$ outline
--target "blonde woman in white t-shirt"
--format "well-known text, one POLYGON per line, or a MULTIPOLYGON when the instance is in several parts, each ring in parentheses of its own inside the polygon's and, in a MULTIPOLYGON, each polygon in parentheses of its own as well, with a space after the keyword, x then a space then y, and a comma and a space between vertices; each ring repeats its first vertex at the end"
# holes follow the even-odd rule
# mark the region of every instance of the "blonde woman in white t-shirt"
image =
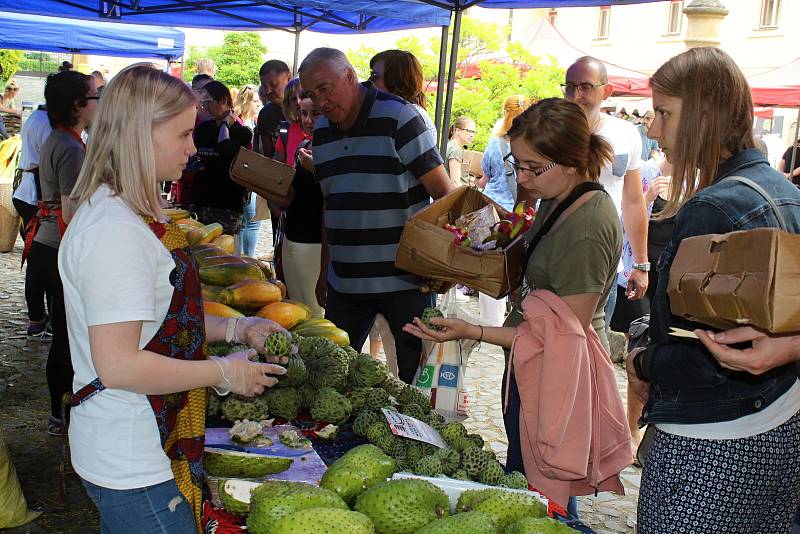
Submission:
POLYGON ((159 196, 158 181, 178 179, 195 149, 192 138, 196 112, 196 97, 181 81, 148 65, 134 65, 122 71, 107 86, 92 126, 86 158, 71 198, 78 206, 60 247, 59 268, 63 280, 73 365, 75 373, 69 434, 73 466, 100 512, 101 532, 196 533, 201 503, 202 465, 206 388, 252 396, 277 383, 273 375, 285 372, 281 366, 250 361, 257 351, 250 349, 219 359, 206 359, 204 342, 222 340, 241 342, 263 349, 265 337, 281 328, 275 323, 255 318, 232 319, 204 316, 197 266, 176 226, 165 223, 159 196))

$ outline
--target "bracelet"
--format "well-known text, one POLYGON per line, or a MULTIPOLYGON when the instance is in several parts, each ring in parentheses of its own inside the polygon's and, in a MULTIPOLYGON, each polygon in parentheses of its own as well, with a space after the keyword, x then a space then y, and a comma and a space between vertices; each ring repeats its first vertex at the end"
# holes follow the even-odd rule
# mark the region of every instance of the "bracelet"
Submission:
POLYGON ((484 334, 483 327, 482 325, 478 325, 480 329, 480 337, 479 335, 478 341, 479 343, 482 342, 483 334, 484 334))
POLYGON ((230 317, 232 318, 228 318, 226 327, 225 340, 228 344, 235 340, 236 327, 240 318, 236 318, 230 317))
POLYGON ((211 386, 219 396, 224 396, 230 393, 230 381, 226 375, 224 368, 218 358, 212 358, 211 360, 215 362, 219 368, 221 372, 222 376, 222 386, 218 385, 211 386))

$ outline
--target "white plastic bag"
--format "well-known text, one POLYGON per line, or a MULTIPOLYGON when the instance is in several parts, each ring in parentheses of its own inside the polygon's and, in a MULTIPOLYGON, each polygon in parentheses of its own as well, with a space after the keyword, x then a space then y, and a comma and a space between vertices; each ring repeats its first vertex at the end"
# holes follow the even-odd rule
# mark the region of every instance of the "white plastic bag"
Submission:
MULTIPOLYGON (((430 395, 431 406, 448 420, 465 419, 468 415, 468 393, 466 389, 464 377, 469 356, 479 343, 474 340, 455 340, 442 343, 423 341, 424 358, 420 358, 420 363, 414 381, 415 385, 430 395)), ((479 322, 462 308, 456 298, 457 289, 454 287, 445 294, 440 308, 445 317, 462 319, 474 323, 479 322)))

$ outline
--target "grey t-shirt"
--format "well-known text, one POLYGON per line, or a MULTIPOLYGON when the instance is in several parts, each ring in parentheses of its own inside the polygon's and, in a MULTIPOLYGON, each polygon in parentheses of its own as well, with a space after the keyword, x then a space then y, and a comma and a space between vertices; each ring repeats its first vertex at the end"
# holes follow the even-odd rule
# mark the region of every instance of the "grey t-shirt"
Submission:
MULTIPOLYGON (((61 206, 61 195, 66 196, 70 194, 75 184, 81 169, 85 153, 84 145, 78 139, 68 132, 61 129, 54 129, 41 147, 39 168, 42 193, 42 200, 47 203, 49 207, 56 208, 61 206)), ((47 217, 42 219, 34 241, 53 248, 58 248, 60 240, 57 217, 47 217)))

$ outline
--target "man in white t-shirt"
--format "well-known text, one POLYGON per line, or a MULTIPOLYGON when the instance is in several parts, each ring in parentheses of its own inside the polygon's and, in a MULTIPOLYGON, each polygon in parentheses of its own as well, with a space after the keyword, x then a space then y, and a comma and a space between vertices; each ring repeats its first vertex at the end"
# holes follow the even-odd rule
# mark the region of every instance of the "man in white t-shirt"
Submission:
MULTIPOLYGON (((647 236, 648 221, 640 171, 641 139, 635 126, 627 121, 601 113, 601 103, 610 96, 613 88, 608 82, 607 72, 602 62, 589 56, 584 56, 575 61, 567 70, 563 86, 565 98, 578 104, 584 110, 592 131, 606 138, 613 147, 614 161, 602 169, 600 181, 613 200, 621 217, 624 232, 631 244, 634 262, 628 280, 627 295, 632 299, 643 298, 648 285, 647 236)), ((612 291, 606 310, 606 325, 609 326, 615 305, 615 295, 612 291)), ((618 272, 624 269, 620 260, 618 272)))

